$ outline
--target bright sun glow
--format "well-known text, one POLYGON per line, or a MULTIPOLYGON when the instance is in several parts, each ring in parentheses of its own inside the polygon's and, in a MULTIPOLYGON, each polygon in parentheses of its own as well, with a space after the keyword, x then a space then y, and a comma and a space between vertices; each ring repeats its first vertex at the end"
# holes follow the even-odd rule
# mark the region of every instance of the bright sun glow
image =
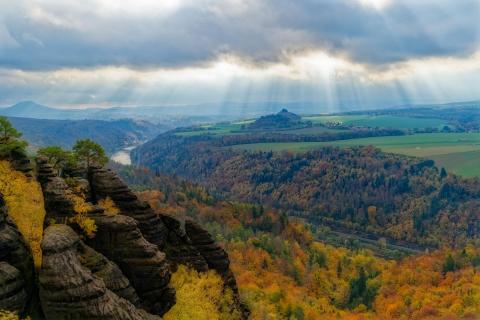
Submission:
POLYGON ((391 0, 355 0, 361 3, 362 5, 374 8, 378 10, 380 10, 384 8, 388 5, 390 4, 391 0))
POLYGON ((139 14, 167 14, 172 12, 178 9, 182 4, 182 0, 138 0, 134 1, 128 0, 105 0, 101 2, 101 7, 106 11, 111 12, 109 13, 122 12, 127 13, 132 15, 139 14))

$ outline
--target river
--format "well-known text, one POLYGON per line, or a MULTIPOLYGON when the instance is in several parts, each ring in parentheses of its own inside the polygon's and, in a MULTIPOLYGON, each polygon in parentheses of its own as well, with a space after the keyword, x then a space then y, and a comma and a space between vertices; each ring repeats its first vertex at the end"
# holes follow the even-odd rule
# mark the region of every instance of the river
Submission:
POLYGON ((125 165, 131 165, 131 162, 130 151, 136 147, 137 146, 129 146, 131 147, 127 147, 113 154, 110 159, 115 162, 125 165))

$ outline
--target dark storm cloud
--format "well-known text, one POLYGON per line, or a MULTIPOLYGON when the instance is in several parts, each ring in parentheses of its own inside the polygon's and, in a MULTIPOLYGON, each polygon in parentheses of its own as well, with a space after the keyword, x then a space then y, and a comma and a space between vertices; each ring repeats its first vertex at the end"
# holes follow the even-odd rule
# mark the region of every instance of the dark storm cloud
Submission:
POLYGON ((198 65, 214 60, 223 54, 235 55, 250 63, 260 64, 282 61, 288 55, 307 50, 325 50, 332 54, 345 56, 354 61, 377 66, 419 58, 452 56, 459 57, 471 55, 479 48, 479 42, 480 0, 393 0, 391 4, 381 10, 362 5, 356 0, 238 0, 223 1, 201 0, 190 2, 170 14, 132 14, 124 13, 100 14, 95 9, 98 2, 94 0, 82 1, 82 5, 69 5, 73 0, 52 0, 41 2, 30 0, 7 2, 0 1, 0 67, 27 70, 53 70, 61 68, 92 68, 104 66, 129 66, 135 68, 171 67, 176 68, 198 65))

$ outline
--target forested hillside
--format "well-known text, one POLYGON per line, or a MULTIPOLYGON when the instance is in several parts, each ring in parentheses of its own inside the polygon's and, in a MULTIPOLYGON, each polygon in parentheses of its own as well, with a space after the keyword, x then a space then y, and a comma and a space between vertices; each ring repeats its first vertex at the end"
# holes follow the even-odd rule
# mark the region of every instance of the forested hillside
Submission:
MULTIPOLYGON (((455 238, 457 249, 446 246, 450 238, 442 236, 430 222, 436 215, 426 217, 415 240, 422 243, 433 240, 444 245, 441 249, 397 260, 384 259, 360 247, 349 249, 318 241, 326 229, 317 227, 318 219, 299 219, 296 215, 302 202, 295 202, 292 208, 288 202, 280 202, 285 208, 277 208, 271 199, 274 193, 251 183, 259 166, 265 169, 267 180, 289 196, 310 195, 307 184, 303 191, 288 184, 301 179, 316 186, 318 177, 326 181, 324 201, 334 201, 326 187, 337 190, 340 198, 335 201, 353 205, 380 199, 391 201, 397 210, 425 196, 437 196, 437 204, 472 205, 465 215, 476 211, 474 180, 461 180, 436 169, 432 163, 388 155, 371 148, 344 150, 332 148, 302 155, 240 152, 229 149, 202 149, 217 160, 243 172, 245 177, 232 171, 233 180, 245 183, 242 188, 229 188, 223 183, 213 195, 203 186, 172 176, 161 175, 148 169, 112 164, 113 168, 135 189, 136 194, 112 171, 101 166, 107 162, 104 150, 92 140, 78 140, 70 151, 54 147, 43 148, 33 163, 25 156, 25 142, 5 118, 0 118, 3 135, 0 140, 0 243, 0 284, 6 293, 0 296, 0 316, 18 320, 18 316, 30 315, 37 319, 148 319, 187 320, 280 319, 297 320, 336 319, 366 320, 373 319, 475 319, 480 312, 480 252, 475 243, 463 244, 468 232, 455 238), (347 193, 348 186, 366 190, 366 193, 347 193), (259 198, 254 198, 249 189, 253 184, 259 198), (255 199, 253 204, 237 198, 255 199)), ((370 204, 363 213, 366 221, 337 220, 345 226, 379 234, 381 226, 390 231, 394 220, 381 220, 382 215, 403 219, 408 209, 397 215, 370 204)), ((216 178, 218 173, 206 165, 207 170, 199 171, 198 179, 216 178)), ((440 207, 439 214, 450 219, 447 209, 457 214, 452 208, 440 207)), ((209 163, 200 156, 199 163, 209 163)), ((280 196, 274 201, 287 201, 280 196)))
POLYGON ((134 187, 145 190, 138 193, 140 198, 148 202, 158 213, 192 218, 208 228, 225 247, 230 256, 241 294, 250 308, 252 319, 424 319, 475 319, 479 311, 478 302, 480 291, 480 278, 477 273, 480 262, 480 251, 473 246, 455 250, 444 249, 433 253, 406 258, 400 261, 391 261, 378 258, 367 250, 351 250, 330 246, 314 240, 320 231, 311 226, 289 220, 285 215, 261 205, 252 205, 244 203, 217 200, 206 192, 204 188, 180 179, 162 175, 154 175, 149 170, 115 165, 115 169, 134 187))
POLYGON ((176 174, 200 183, 219 195, 227 198, 267 205, 281 210, 289 215, 307 218, 310 222, 326 224, 438 248, 443 244, 463 244, 479 236, 478 215, 480 184, 477 179, 462 179, 435 167, 433 161, 383 153, 372 147, 342 149, 329 147, 305 153, 246 152, 229 148, 229 141, 245 139, 239 136, 232 136, 217 138, 202 136, 188 138, 165 134, 133 151, 134 159, 137 164, 146 166, 157 172, 176 174))

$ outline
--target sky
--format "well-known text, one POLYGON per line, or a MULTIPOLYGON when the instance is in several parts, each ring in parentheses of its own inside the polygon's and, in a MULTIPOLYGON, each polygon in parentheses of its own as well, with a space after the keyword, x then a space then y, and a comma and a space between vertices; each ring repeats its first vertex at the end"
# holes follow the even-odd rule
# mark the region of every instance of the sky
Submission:
POLYGON ((415 103, 437 103, 480 99, 480 0, 134 0, 0 0, 0 105, 6 106, 24 100, 31 100, 58 107, 151 106, 233 102, 244 103, 273 102, 314 102, 318 112, 391 106, 415 103))

